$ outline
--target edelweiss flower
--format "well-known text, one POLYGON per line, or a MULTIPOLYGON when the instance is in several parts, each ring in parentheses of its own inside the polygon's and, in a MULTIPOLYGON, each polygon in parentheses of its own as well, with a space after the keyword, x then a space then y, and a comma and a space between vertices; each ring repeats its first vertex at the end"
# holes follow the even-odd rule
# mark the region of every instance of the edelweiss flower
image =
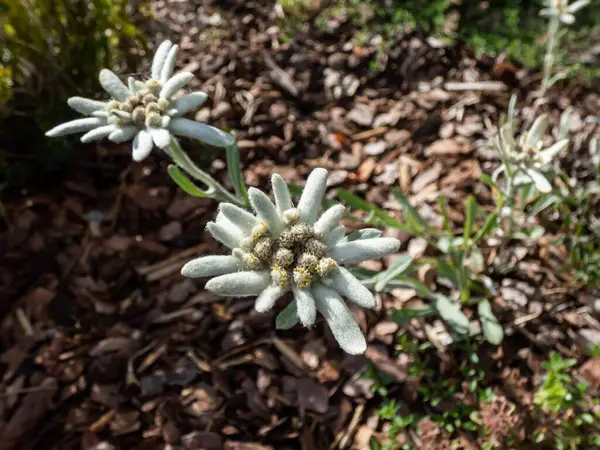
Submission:
POLYGON ((540 16, 553 17, 558 17, 559 20, 565 24, 570 25, 575 22, 574 14, 581 9, 589 4, 589 0, 579 0, 569 5, 569 0, 548 0, 546 3, 548 6, 540 11, 540 16))
POLYGON ((308 327, 314 324, 317 310, 324 316, 341 348, 349 353, 356 354, 366 351, 366 340, 341 296, 365 308, 374 308, 375 300, 373 294, 342 265, 380 257, 397 251, 401 242, 394 238, 379 237, 381 233, 375 229, 361 233, 357 239, 351 240, 345 236, 344 227, 339 225, 345 208, 341 205, 332 206, 318 218, 318 213, 326 189, 327 173, 326 169, 315 169, 308 178, 297 207, 293 205, 287 185, 279 174, 273 175, 272 180, 275 204, 261 191, 255 188, 249 189, 249 198, 255 215, 229 203, 222 203, 215 222, 210 222, 206 227, 214 238, 232 250, 231 255, 215 255, 200 257, 189 262, 182 268, 182 275, 190 277, 214 277, 206 283, 206 288, 216 294, 226 296, 256 296, 255 309, 259 312, 270 311, 277 299, 291 290, 294 300, 281 314, 286 316, 286 329, 299 322, 308 327))
POLYGON ((103 69, 99 75, 99 81, 106 92, 113 98, 109 102, 103 102, 80 97, 69 98, 68 103, 71 108, 90 117, 75 120, 59 125, 45 134, 52 137, 85 132, 80 141, 85 143, 106 138, 116 143, 133 140, 133 160, 140 161, 145 159, 150 153, 154 145, 164 150, 170 145, 173 134, 198 139, 210 145, 221 147, 227 147, 233 145, 235 137, 214 127, 183 118, 183 114, 196 109, 206 101, 207 95, 202 92, 193 92, 174 99, 174 94, 189 83, 195 77, 189 72, 173 73, 178 46, 166 40, 158 48, 153 60, 150 80, 138 81, 129 76, 127 87, 111 70, 103 69))

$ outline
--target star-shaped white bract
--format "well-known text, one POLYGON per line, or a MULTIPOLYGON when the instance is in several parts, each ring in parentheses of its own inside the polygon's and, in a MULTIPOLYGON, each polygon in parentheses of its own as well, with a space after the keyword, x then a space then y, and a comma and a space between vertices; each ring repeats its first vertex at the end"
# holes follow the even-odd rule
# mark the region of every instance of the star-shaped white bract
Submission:
POLYGON ((551 17, 557 17, 563 23, 567 25, 571 25, 575 22, 575 18, 574 14, 581 9, 589 4, 589 0, 578 0, 569 5, 569 0, 548 0, 546 3, 547 6, 540 11, 540 16, 551 17))
POLYGON ((194 77, 190 72, 173 73, 178 46, 166 40, 158 48, 153 60, 150 79, 139 81, 129 76, 127 87, 111 70, 103 69, 99 75, 100 84, 111 97, 109 101, 103 102, 80 97, 68 98, 69 107, 89 117, 64 123, 47 132, 46 136, 53 137, 84 132, 81 141, 85 143, 107 138, 113 142, 118 143, 133 140, 133 159, 140 162, 150 154, 154 145, 164 150, 169 146, 174 135, 194 138, 213 146, 226 147, 233 145, 235 140, 232 135, 214 127, 183 118, 186 113, 195 110, 205 102, 207 95, 202 92, 193 92, 174 98, 174 94, 188 84, 194 77))
POLYGON ((215 277, 206 282, 206 288, 216 294, 226 296, 256 296, 255 309, 259 312, 269 311, 278 299, 288 292, 292 292, 294 300, 284 311, 286 328, 299 322, 308 327, 314 324, 317 311, 324 316, 341 348, 351 354, 363 353, 366 348, 365 338, 342 297, 366 308, 373 308, 376 303, 373 295, 344 265, 381 257, 396 252, 401 244, 396 238, 380 237, 379 230, 369 229, 345 237, 344 227, 339 224, 345 209, 342 205, 331 206, 319 218, 318 214, 326 190, 327 170, 318 168, 309 175, 298 205, 294 207, 286 182, 277 174, 273 175, 272 182, 275 204, 263 192, 255 188, 250 188, 249 197, 253 213, 229 203, 222 203, 215 222, 208 223, 207 228, 213 237, 231 250, 231 254, 204 256, 188 262, 182 269, 182 275, 190 277, 215 277))

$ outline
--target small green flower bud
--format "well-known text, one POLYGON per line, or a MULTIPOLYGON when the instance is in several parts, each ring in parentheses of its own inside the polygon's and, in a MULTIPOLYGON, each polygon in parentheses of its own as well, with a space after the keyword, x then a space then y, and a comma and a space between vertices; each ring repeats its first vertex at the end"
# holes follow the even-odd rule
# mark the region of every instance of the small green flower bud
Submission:
POLYGON ((281 287, 285 287, 289 281, 289 277, 288 272, 279 266, 274 264, 271 271, 271 277, 274 284, 281 287))
POLYGON ((325 256, 327 248, 325 244, 316 239, 312 238, 307 241, 304 247, 305 251, 316 256, 317 258, 321 258, 325 256))
POLYGON ((309 286, 312 282, 312 277, 310 273, 306 270, 302 268, 296 268, 293 273, 293 277, 295 285, 300 288, 305 288, 309 286))
POLYGON ((316 272, 321 276, 326 276, 332 273, 337 267, 337 263, 333 258, 325 257, 320 260, 316 267, 316 272))
POLYGON ((154 127, 156 128, 160 127, 161 123, 161 118, 160 114, 153 112, 150 113, 146 115, 146 125, 150 127, 154 127))
POLYGON ((287 248, 279 248, 276 252, 273 258, 273 262, 274 264, 285 268, 289 268, 293 265, 295 260, 295 256, 293 251, 287 248))

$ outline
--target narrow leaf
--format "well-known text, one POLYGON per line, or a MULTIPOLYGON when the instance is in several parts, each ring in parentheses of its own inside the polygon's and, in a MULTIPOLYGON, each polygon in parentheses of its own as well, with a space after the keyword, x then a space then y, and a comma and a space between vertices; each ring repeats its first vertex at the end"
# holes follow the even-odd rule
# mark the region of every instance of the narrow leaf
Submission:
POLYGON ((490 303, 487 299, 483 299, 478 304, 478 312, 483 332, 484 335, 487 341, 494 345, 498 345, 502 342, 504 335, 502 327, 494 315, 492 311, 490 303))
POLYGON ((299 318, 297 312, 297 306, 295 301, 292 301, 279 313, 276 319, 276 329, 281 330, 286 330, 291 328, 299 322, 299 318))
POLYGON ((478 207, 476 199, 473 195, 469 195, 466 204, 466 214, 464 226, 463 231, 463 235, 464 245, 467 245, 472 233, 473 226, 475 222, 478 207))
POLYGON ((404 273, 408 269, 411 264, 413 260, 412 256, 408 254, 404 254, 395 259, 388 269, 377 276, 377 280, 374 287, 376 292, 380 292, 383 290, 390 280, 394 279, 395 277, 404 273))
POLYGON ((184 191, 188 194, 192 196, 199 197, 209 197, 209 195, 196 186, 177 166, 173 165, 168 165, 168 172, 171 177, 176 184, 184 191))
POLYGON ((245 183, 240 161, 239 150, 236 142, 233 145, 226 148, 226 158, 229 177, 233 185, 237 197, 241 199, 246 206, 249 206, 247 191, 247 187, 245 183))
POLYGON ((441 317, 453 330, 460 334, 467 334, 469 331, 469 322, 467 318, 452 300, 445 296, 440 294, 434 294, 435 306, 441 317))

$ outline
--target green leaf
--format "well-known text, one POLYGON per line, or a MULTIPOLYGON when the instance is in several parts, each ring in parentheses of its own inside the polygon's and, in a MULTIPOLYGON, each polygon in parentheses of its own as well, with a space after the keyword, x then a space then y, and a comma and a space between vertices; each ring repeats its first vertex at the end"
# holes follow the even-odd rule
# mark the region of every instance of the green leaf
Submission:
POLYGON ((399 188, 395 188, 391 190, 392 194, 402 207, 406 218, 409 224, 414 230, 413 232, 419 233, 429 228, 427 223, 418 212, 410 203, 399 188))
POLYGON ((232 146, 226 148, 226 156, 228 173, 232 183, 237 197, 243 200, 243 202, 247 207, 249 204, 247 193, 247 187, 245 183, 239 155, 239 150, 237 143, 232 146))
POLYGON ((349 234, 347 237, 347 241, 352 241, 366 239, 370 239, 380 237, 382 233, 380 230, 373 228, 366 228, 359 230, 349 234))
POLYGON ((466 204, 466 214, 464 226, 463 231, 463 237, 465 246, 471 236, 474 223, 477 215, 478 205, 476 200, 473 195, 469 195, 466 204))
POLYGON ((450 234, 452 234, 451 223, 451 221, 448 215, 447 206, 447 201, 446 197, 442 196, 440 196, 438 200, 443 219, 443 226, 446 231, 450 234))
POLYGON ((451 299, 441 294, 434 294, 435 307, 443 320, 455 331, 460 334, 469 334, 469 321, 468 319, 451 299))
POLYGON ((413 309, 407 308, 397 309, 392 312, 392 320, 400 325, 404 325, 408 323, 413 319, 418 318, 425 318, 433 316, 436 312, 436 309, 432 305, 428 305, 423 308, 417 309, 413 309))
POLYGON ((412 229, 408 226, 399 221, 382 209, 376 207, 351 192, 344 189, 337 189, 337 196, 343 201, 353 208, 371 213, 381 224, 397 229, 408 232, 412 232, 412 229))
POLYGON ((476 243, 486 236, 493 229, 497 227, 498 212, 494 212, 488 216, 483 227, 479 231, 474 238, 474 242, 476 243))
POLYGON ((502 342, 504 335, 502 326, 493 314, 490 303, 487 299, 483 299, 478 304, 478 313, 484 335, 487 341, 494 345, 498 345, 502 342))
POLYGON ((542 211, 549 207, 558 201, 559 197, 555 195, 546 195, 540 197, 533 205, 529 213, 531 216, 536 215, 542 211))
POLYGON ((208 195, 194 184, 176 165, 169 165, 167 169, 170 176, 175 183, 184 191, 188 194, 192 196, 199 197, 208 197, 208 195))
POLYGON ((474 247, 471 251, 469 255, 469 269, 476 274, 482 273, 485 268, 485 263, 483 255, 481 251, 478 247, 474 247))
POLYGON ((376 278, 377 280, 375 284, 374 288, 376 292, 381 292, 389 282, 397 276, 402 274, 408 269, 411 264, 413 260, 412 255, 404 254, 395 259, 394 261, 387 270, 379 274, 376 278))
POLYGON ((299 323, 299 318, 297 312, 297 306, 295 301, 292 301, 279 313, 276 319, 276 329, 281 330, 287 330, 299 323))

